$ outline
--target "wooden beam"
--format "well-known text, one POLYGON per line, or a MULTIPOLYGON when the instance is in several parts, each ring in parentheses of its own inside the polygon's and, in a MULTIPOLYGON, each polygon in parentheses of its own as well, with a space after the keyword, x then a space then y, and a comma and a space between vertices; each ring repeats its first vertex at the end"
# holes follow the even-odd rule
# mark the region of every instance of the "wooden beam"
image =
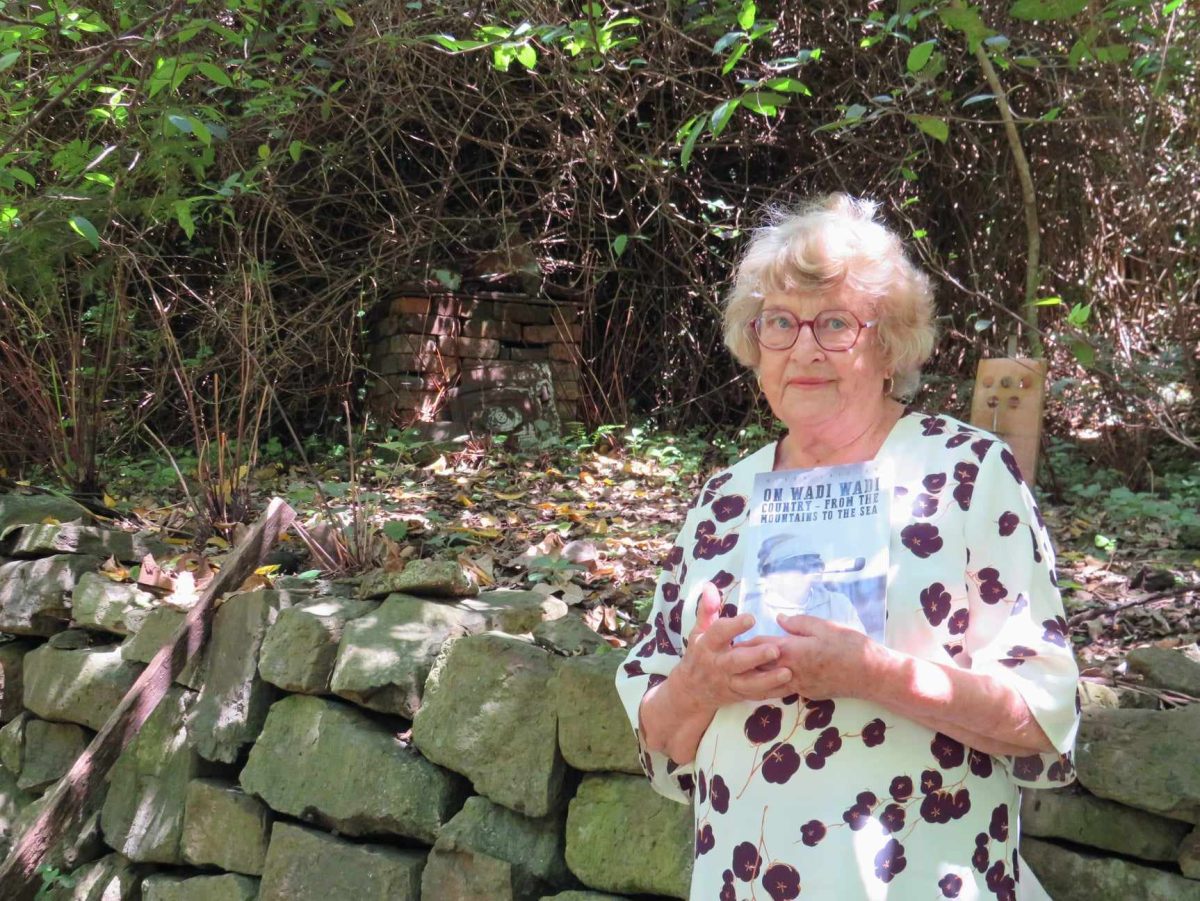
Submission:
POLYGON ((106 780, 109 770, 164 696, 187 662, 199 653, 208 638, 217 599, 239 587, 296 517, 295 511, 279 498, 274 498, 261 518, 250 529, 210 583, 173 636, 154 657, 68 773, 49 792, 40 815, 23 831, 0 870, 0 898, 4 901, 26 901, 35 897, 42 881, 37 872, 49 850, 59 842, 65 832, 81 820, 87 803, 97 786, 106 780))

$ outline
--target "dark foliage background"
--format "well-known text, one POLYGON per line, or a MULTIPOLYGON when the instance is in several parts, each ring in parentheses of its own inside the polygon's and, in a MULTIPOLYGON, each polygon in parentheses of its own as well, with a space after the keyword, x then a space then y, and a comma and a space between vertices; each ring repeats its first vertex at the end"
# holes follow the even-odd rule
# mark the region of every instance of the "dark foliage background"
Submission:
POLYGON ((593 424, 650 416, 671 427, 736 425, 766 415, 719 340, 719 305, 737 252, 766 207, 833 189, 874 196, 938 282, 943 331, 924 402, 961 413, 976 359, 1041 343, 1052 364, 1051 429, 1091 429, 1108 459, 1135 475, 1155 441, 1197 451, 1198 266, 1196 216, 1200 208, 1195 13, 1179 2, 1020 0, 1015 4, 682 2, 617 4, 401 2, 113 2, 87 7, 55 1, 8 5, 0 22, 0 129, 0 462, 47 458, 76 486, 99 483, 98 458, 115 447, 192 439, 201 457, 291 421, 300 433, 326 428, 348 405, 353 417, 364 378, 364 322, 402 284, 523 288, 586 303, 589 413, 593 424), (1018 170, 984 64, 993 68, 1012 111, 1034 185, 1041 244, 1035 296, 1027 297, 1028 240, 1018 170))

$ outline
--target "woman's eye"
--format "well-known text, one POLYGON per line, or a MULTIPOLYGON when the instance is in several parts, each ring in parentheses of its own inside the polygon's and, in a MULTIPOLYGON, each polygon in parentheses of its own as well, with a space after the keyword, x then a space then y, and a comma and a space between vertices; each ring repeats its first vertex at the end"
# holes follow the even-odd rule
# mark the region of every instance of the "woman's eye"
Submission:
POLYGON ((777 330, 790 330, 793 326, 793 321, 790 317, 784 316, 773 316, 767 323, 770 328, 777 330))
POLYGON ((825 319, 823 324, 825 328, 836 331, 849 328, 849 324, 846 319, 836 316, 825 319))

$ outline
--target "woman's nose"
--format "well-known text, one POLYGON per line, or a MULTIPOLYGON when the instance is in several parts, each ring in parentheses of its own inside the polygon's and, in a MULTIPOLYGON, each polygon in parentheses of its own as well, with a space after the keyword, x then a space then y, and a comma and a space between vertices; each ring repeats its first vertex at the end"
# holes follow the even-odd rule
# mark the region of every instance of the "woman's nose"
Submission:
POLYGON ((821 356, 826 352, 816 340, 815 331, 815 323, 802 323, 798 328, 796 340, 791 349, 792 354, 800 353, 806 355, 821 356))

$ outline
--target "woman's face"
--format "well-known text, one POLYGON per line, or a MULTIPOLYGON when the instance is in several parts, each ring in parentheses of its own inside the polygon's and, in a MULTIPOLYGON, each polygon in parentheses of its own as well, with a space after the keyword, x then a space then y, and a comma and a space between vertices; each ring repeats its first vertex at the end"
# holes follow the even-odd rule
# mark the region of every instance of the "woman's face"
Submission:
MULTIPOLYGON (((886 401, 883 384, 888 375, 875 328, 863 328, 854 347, 845 351, 828 351, 817 345, 810 325, 801 328, 795 344, 788 350, 772 350, 761 346, 758 373, 762 390, 773 412, 791 430, 825 430, 832 439, 868 424, 881 414, 886 401)), ((770 293, 764 298, 763 311, 786 310, 802 320, 809 320, 825 310, 844 310, 852 313, 864 324, 875 317, 873 309, 852 291, 844 289, 838 292, 822 294, 770 293)))

